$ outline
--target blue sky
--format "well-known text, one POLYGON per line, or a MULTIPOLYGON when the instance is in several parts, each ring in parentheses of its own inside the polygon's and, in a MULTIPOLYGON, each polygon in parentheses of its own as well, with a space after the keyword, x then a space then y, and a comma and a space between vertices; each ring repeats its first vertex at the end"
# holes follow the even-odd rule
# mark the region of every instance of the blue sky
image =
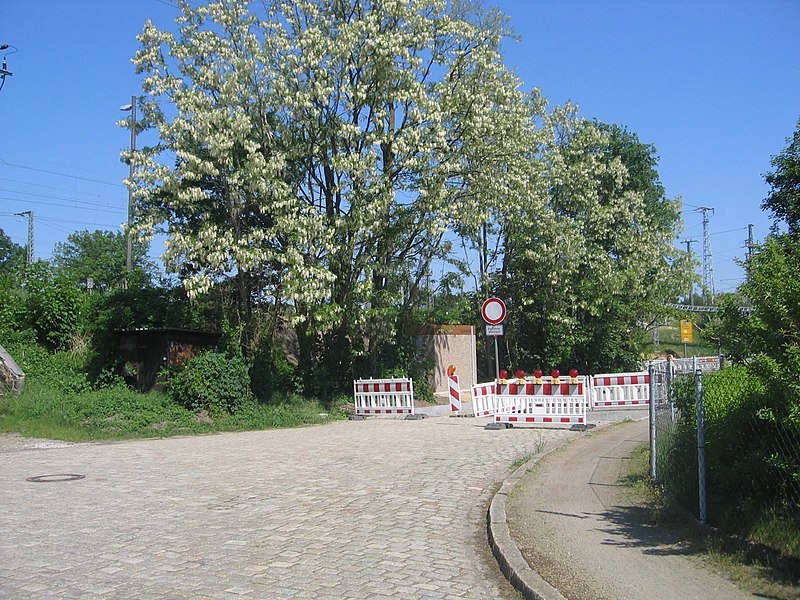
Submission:
MULTIPOLYGON (((702 225, 697 206, 715 209, 710 218, 715 290, 731 291, 744 276, 734 259, 743 257, 748 224, 753 224, 757 242, 769 232, 770 219, 759 207, 768 190, 763 180, 771 156, 782 151, 800 116, 800 0, 641 1, 497 0, 491 3, 507 14, 521 41, 504 43, 504 55, 527 88, 539 87, 551 104, 576 103, 583 117, 623 125, 658 150, 660 177, 670 197, 682 196, 686 206, 684 238, 698 239, 692 249, 702 252, 702 225)), ((14 213, 34 211, 36 258, 49 259, 55 243, 63 242, 72 230, 117 229, 126 219, 127 191, 120 182, 128 173, 118 154, 129 145, 129 133, 114 124, 125 115, 119 110, 141 87, 130 60, 139 45, 135 37, 148 17, 161 27, 169 27, 177 13, 170 0, 70 0, 5 0, 0 23, 0 41, 18 48, 1 51, 11 72, 0 95, 0 227, 17 243, 25 245, 28 221, 14 213)))

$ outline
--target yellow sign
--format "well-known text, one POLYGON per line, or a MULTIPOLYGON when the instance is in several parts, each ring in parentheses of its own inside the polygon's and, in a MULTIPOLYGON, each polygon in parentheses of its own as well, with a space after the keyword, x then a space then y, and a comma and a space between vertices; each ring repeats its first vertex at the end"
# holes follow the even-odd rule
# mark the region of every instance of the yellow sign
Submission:
POLYGON ((681 343, 688 344, 693 343, 693 323, 688 320, 681 320, 680 325, 681 343))

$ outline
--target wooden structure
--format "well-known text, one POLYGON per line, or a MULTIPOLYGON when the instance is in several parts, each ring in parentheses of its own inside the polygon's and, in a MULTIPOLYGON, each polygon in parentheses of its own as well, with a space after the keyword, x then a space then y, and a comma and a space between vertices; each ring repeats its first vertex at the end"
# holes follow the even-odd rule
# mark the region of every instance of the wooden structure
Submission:
POLYGON ((120 353, 124 363, 125 377, 128 384, 140 391, 163 390, 165 379, 165 370, 179 365, 205 350, 217 349, 221 334, 195 330, 176 328, 154 328, 118 331, 120 353))

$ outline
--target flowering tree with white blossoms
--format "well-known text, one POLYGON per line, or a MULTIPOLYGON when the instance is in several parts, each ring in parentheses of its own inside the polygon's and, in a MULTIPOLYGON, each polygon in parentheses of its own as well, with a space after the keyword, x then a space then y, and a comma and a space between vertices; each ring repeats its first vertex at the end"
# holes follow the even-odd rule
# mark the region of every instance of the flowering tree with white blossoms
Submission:
POLYGON ((675 301, 676 292, 691 275, 691 265, 686 253, 676 250, 673 244, 681 228, 680 199, 668 199, 657 175, 655 149, 621 127, 568 118, 554 111, 547 119, 552 138, 542 157, 541 181, 546 185, 547 209, 525 210, 506 220, 502 275, 498 285, 504 295, 513 299, 515 318, 509 341, 516 359, 529 366, 578 368, 585 372, 632 368, 638 360, 643 326, 666 313, 665 303, 675 301))
POLYGON ((537 143, 533 117, 540 104, 526 99, 515 76, 504 67, 497 45, 505 32, 501 16, 466 3, 431 0, 267 0, 259 5, 243 0, 216 1, 200 7, 182 0, 177 34, 161 30, 148 21, 140 37, 142 47, 133 61, 144 78, 145 116, 159 132, 160 144, 136 154, 136 225, 142 232, 163 229, 167 236, 166 264, 180 274, 190 294, 200 294, 223 282, 236 283, 240 320, 252 324, 254 308, 273 307, 276 314, 290 314, 298 329, 303 357, 320 361, 332 372, 346 373, 355 354, 379 355, 395 333, 398 306, 412 306, 430 262, 443 253, 445 232, 455 225, 474 229, 494 208, 525 200, 530 183, 530 148, 537 143))

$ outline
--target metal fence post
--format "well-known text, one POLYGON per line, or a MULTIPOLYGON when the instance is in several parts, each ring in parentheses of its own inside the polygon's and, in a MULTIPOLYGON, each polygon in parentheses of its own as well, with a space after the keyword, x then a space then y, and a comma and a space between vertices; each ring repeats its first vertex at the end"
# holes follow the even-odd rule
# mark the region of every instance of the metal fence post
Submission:
POLYGON ((665 376, 666 384, 666 400, 669 404, 670 412, 671 424, 674 424, 676 420, 676 415, 674 399, 674 389, 673 382, 674 368, 671 355, 669 355, 667 359, 665 376))
POLYGON ((703 374, 695 359, 696 408, 697 416, 697 440, 698 462, 699 507, 699 519, 701 524, 706 524, 707 514, 706 483, 705 464, 705 442, 704 421, 703 398, 703 374))
POLYGON ((651 480, 655 481, 657 476, 656 435, 656 413, 655 406, 657 401, 656 372, 652 360, 648 365, 649 387, 649 420, 650 454, 650 474, 651 480))

